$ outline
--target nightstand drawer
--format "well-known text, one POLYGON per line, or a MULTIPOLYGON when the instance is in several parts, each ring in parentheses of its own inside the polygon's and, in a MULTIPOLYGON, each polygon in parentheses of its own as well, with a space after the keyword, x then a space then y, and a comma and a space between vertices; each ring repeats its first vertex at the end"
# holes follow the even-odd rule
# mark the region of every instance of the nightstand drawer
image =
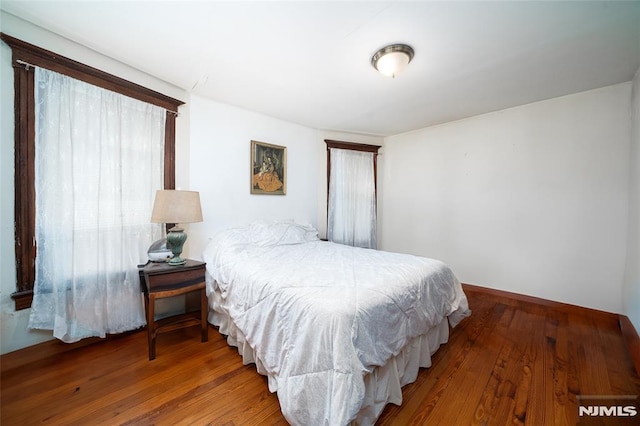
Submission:
MULTIPOLYGON (((149 274, 145 273, 145 277, 147 282, 149 291, 154 291, 163 290, 168 288, 175 289, 192 286, 192 285, 204 282, 204 265, 200 268, 187 270, 183 269, 177 269, 175 273, 149 274)), ((180 268, 179 266, 174 268, 180 268)))

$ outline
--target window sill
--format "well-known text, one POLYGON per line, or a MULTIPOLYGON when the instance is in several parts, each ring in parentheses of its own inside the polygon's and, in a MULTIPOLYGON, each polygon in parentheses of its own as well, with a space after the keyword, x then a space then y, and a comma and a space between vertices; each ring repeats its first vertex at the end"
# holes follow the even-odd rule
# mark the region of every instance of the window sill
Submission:
POLYGON ((16 311, 30 308, 32 303, 33 297, 33 290, 25 290, 27 291, 16 292, 10 295, 13 300, 14 300, 15 304, 15 309, 16 311))

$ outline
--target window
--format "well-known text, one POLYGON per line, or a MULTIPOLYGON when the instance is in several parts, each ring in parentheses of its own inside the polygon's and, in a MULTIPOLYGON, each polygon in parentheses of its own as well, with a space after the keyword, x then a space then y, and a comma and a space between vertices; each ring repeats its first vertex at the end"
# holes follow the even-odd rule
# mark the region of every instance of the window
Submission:
POLYGON ((377 163, 378 146, 326 140, 327 148, 327 173, 328 179, 327 202, 327 236, 328 240, 357 247, 376 248, 377 163))
POLYGON ((184 103, 164 95, 32 45, 2 33, 0 38, 12 48, 12 63, 14 68, 15 110, 15 235, 17 281, 17 291, 12 295, 17 310, 31 307, 35 274, 36 245, 35 230, 36 205, 35 188, 35 119, 34 66, 41 67, 129 97, 166 109, 164 140, 164 188, 170 189, 174 188, 175 176, 175 120, 177 108, 184 103))

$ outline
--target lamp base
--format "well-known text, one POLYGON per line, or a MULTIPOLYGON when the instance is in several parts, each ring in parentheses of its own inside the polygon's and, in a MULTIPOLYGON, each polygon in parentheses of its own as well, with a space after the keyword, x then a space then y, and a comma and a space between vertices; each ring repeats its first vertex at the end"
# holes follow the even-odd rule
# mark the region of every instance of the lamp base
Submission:
POLYGON ((168 260, 167 263, 172 266, 176 266, 183 265, 186 263, 186 260, 178 256, 179 257, 174 257, 168 260))
POLYGON ((171 247, 173 257, 167 262, 169 265, 176 266, 182 265, 186 263, 186 260, 182 259, 179 255, 182 253, 183 245, 187 238, 187 234, 182 229, 177 226, 172 227, 167 234, 167 241, 171 247))

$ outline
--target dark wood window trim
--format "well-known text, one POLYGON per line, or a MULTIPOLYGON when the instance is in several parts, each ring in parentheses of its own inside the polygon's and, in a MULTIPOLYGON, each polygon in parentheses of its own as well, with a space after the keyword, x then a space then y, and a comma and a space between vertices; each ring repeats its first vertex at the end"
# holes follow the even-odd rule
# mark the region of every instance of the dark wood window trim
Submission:
POLYGON ((373 153, 374 176, 374 186, 375 196, 377 200, 377 160, 378 152, 381 146, 333 140, 325 139, 327 154, 327 222, 328 220, 328 209, 329 197, 330 179, 331 161, 330 148, 334 148, 352 150, 356 151, 371 152, 373 153))
POLYGON ((17 291, 11 295, 15 303, 15 310, 29 308, 32 302, 35 273, 36 244, 35 237, 35 204, 34 169, 35 141, 34 66, 45 68, 106 89, 161 107, 166 110, 164 163, 164 188, 169 189, 175 188, 175 124, 178 108, 183 102, 97 69, 17 39, 1 32, 0 39, 12 48, 12 65, 14 69, 15 155, 15 244, 17 283, 17 291))

